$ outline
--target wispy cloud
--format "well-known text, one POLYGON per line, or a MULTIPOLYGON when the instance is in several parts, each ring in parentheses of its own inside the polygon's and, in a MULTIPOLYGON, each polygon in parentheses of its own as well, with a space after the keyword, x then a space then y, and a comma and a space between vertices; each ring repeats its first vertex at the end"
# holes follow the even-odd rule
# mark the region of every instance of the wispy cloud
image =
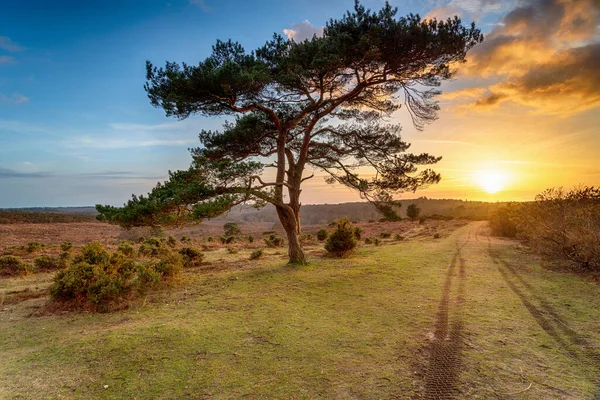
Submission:
POLYGON ((0 167, 0 178, 8 178, 6 179, 15 178, 45 178, 53 176, 53 174, 46 172, 25 172, 17 171, 12 169, 4 168, 0 167))
POLYGON ((24 103, 29 101, 29 98, 23 95, 16 93, 11 94, 13 95, 7 96, 5 95, 0 93, 0 103, 6 103, 19 104, 24 103))
POLYGON ((208 12, 212 10, 212 8, 207 4, 206 0, 189 0, 189 3, 197 6, 204 12, 208 12))
POLYGON ((12 39, 6 36, 0 36, 0 49, 10 52, 16 52, 23 51, 25 48, 20 45, 12 40, 12 39))
POLYGON ((197 138, 156 138, 140 137, 116 138, 87 136, 82 136, 72 137, 61 142, 65 147, 72 148, 84 148, 107 149, 117 149, 138 148, 164 146, 188 146, 197 144, 197 138))
POLYGON ((12 64, 16 62, 17 61, 13 58, 15 57, 8 56, 2 55, 4 56, 0 56, 0 65, 5 64, 12 64))

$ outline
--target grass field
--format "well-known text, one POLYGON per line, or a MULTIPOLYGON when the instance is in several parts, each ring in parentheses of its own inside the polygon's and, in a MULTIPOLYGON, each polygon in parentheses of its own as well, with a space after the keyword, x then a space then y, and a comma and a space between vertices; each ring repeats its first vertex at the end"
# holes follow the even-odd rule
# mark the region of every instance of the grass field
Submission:
POLYGON ((600 287, 583 278, 546 270, 514 242, 487 237, 483 223, 472 223, 438 239, 427 236, 381 246, 365 246, 346 259, 331 259, 313 250, 309 267, 286 266, 284 250, 270 250, 265 260, 249 261, 244 251, 232 256, 220 250, 208 253, 210 264, 186 270, 181 282, 169 290, 153 295, 124 311, 108 314, 43 312, 47 298, 42 295, 52 276, 47 273, 0 280, 0 398, 231 399, 307 399, 322 398, 345 399, 434 398, 481 399, 593 399, 600 395, 600 287))

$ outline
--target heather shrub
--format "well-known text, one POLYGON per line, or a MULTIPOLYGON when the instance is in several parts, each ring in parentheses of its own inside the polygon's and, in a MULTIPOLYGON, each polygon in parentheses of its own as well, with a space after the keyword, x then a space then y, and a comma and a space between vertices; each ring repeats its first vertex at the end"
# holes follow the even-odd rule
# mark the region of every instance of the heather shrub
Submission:
POLYGON ((336 222, 336 228, 329 236, 325 245, 325 249, 330 253, 339 256, 343 255, 355 248, 357 244, 357 241, 354 232, 354 228, 347 217, 345 217, 336 222))

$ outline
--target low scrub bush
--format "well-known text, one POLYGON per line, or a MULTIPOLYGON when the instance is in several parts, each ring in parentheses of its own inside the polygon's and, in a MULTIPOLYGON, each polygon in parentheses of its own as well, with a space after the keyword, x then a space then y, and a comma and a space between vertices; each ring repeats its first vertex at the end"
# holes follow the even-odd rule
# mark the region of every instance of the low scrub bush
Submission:
POLYGON ((31 272, 31 267, 16 256, 9 255, 0 257, 0 276, 10 276, 25 275, 31 272))
POLYGON ((251 253, 249 258, 252 260, 263 258, 264 252, 262 248, 259 248, 251 253))
POLYGON ((405 237, 400 234, 396 234, 394 238, 397 241, 402 241, 406 240, 405 237))
POLYGON ((329 234, 327 230, 325 228, 321 228, 317 233, 317 238, 319 241, 323 241, 326 240, 329 234))
POLYGON ((511 221, 515 223, 518 236, 545 258, 551 260, 567 260, 581 271, 600 272, 600 188, 590 187, 581 187, 566 191, 562 188, 549 189, 536 196, 535 202, 526 204, 518 209, 511 217, 511 221))
POLYGON ((325 249, 330 253, 339 256, 343 255, 355 248, 357 244, 354 228, 347 217, 345 217, 336 222, 336 228, 329 236, 325 245, 325 249))
POLYGON ((34 265, 36 270, 44 272, 56 270, 61 268, 65 265, 61 263, 59 259, 45 255, 38 257, 34 260, 34 265))
POLYGON ((373 244, 373 239, 368 237, 364 239, 365 244, 373 244))
POLYGON ((180 241, 183 243, 191 243, 191 238, 188 238, 190 237, 184 235, 184 236, 181 237, 180 241))
POLYGON ((250 234, 247 238, 247 240, 249 243, 253 243, 254 241, 254 237, 251 235, 250 234))
POLYGON ((235 236, 222 236, 220 239, 221 243, 224 244, 230 244, 234 242, 235 240, 235 236))
POLYGON ((44 245, 38 242, 30 242, 25 246, 25 250, 29 253, 33 253, 38 251, 42 249, 44 245))
POLYGON ((510 203, 505 206, 498 209, 490 216, 489 225, 493 235, 513 238, 517 236, 518 231, 517 226, 517 222, 519 219, 519 211, 521 207, 514 203, 510 203))
POLYGON ((76 256, 72 265, 58 272, 54 278, 50 291, 52 298, 56 301, 70 303, 77 307, 87 308, 102 312, 125 307, 130 300, 165 282, 172 280, 180 271, 182 267, 182 258, 177 254, 171 254, 157 261, 146 261, 138 264, 120 252, 115 252, 111 256, 99 243, 95 242, 87 245, 83 248, 80 255, 76 256))
POLYGON ((281 247, 285 245, 285 239, 279 237, 274 233, 269 235, 269 237, 263 238, 264 241, 267 246, 272 248, 277 247, 281 247))
POLYGON ((73 248, 73 243, 71 242, 65 242, 61 243, 60 247, 63 252, 70 252, 73 248))
POLYGON ((172 248, 173 248, 177 245, 177 241, 175 237, 171 235, 167 238, 167 245, 172 248))
POLYGON ((390 238, 391 236, 391 232, 381 232, 380 235, 381 238, 390 238))
POLYGON ((354 229, 354 236, 356 239, 357 240, 361 240, 361 238, 363 230, 361 227, 357 226, 354 229))
POLYGON ((135 249, 133 243, 129 241, 121 241, 117 249, 117 251, 128 257, 133 257, 135 252, 135 249))
POLYGON ((227 250, 228 253, 231 254, 236 254, 238 253, 238 249, 233 247, 228 247, 227 250))
POLYGON ((379 238, 376 238, 373 240, 373 244, 376 246, 380 246, 382 242, 381 241, 379 238))
POLYGON ((436 239, 440 239, 441 237, 442 236, 438 233, 434 233, 433 238, 436 239))
POLYGON ((185 247, 179 250, 179 254, 183 257, 183 265, 187 268, 192 267, 199 266, 203 260, 204 256, 202 252, 198 249, 193 247, 185 247))
POLYGON ((158 238, 149 238, 143 242, 140 246, 137 253, 141 256, 150 257, 155 257, 166 256, 170 254, 170 250, 165 243, 165 241, 158 238))

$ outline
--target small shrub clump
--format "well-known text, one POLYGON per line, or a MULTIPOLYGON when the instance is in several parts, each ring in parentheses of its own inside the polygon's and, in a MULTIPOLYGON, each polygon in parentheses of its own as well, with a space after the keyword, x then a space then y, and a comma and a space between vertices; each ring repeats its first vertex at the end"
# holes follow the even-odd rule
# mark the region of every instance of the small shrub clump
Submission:
POLYGON ((336 222, 337 225, 335 230, 330 234, 325 245, 325 249, 330 253, 339 256, 343 255, 352 250, 356 247, 357 241, 354 232, 354 228, 347 217, 345 217, 336 222))
POLYGON ((180 241, 183 243, 191 243, 191 238, 188 238, 190 237, 184 235, 184 236, 181 237, 180 241))
POLYGON ((34 260, 34 265, 36 270, 44 272, 51 271, 59 269, 63 267, 61 264, 60 259, 55 258, 45 255, 38 257, 34 260))
POLYGON ((220 239, 221 243, 224 244, 230 244, 234 242, 235 240, 235 236, 222 236, 220 239))
POLYGON ((251 235, 249 235, 247 239, 247 240, 249 243, 253 243, 254 241, 254 237, 251 235))
POLYGON ((73 248, 73 243, 71 242, 65 242, 61 243, 60 247, 63 252, 70 252, 73 248))
POLYGON ((380 235, 381 238, 390 238, 391 236, 391 232, 381 232, 380 235))
POLYGON ((31 273, 31 267, 16 256, 9 255, 0 257, 0 276, 8 276, 25 275, 31 273))
POLYGON ((367 238, 366 237, 364 241, 365 243, 366 244, 373 244, 373 239, 368 237, 367 238))
POLYGON ((69 303, 80 308, 87 308, 97 311, 104 312, 125 307, 130 300, 161 284, 173 279, 179 272, 183 264, 180 255, 172 254, 158 261, 147 261, 137 264, 120 252, 116 252, 111 255, 96 241, 85 246, 69 267, 58 272, 49 291, 54 301, 69 303))
POLYGON ((394 238, 395 238, 396 241, 402 241, 406 240, 406 238, 400 234, 396 234, 394 238))
POLYGON ((128 241, 121 241, 117 249, 117 251, 128 257, 133 257, 135 252, 135 249, 132 242, 128 241))
POLYGON ((175 237, 171 235, 170 235, 167 240, 167 245, 172 248, 173 248, 177 245, 177 241, 175 237))
POLYGON ((263 249, 261 248, 258 249, 252 252, 249 258, 252 260, 259 259, 263 257, 264 253, 263 249))
POLYGON ((329 234, 327 230, 325 228, 321 228, 317 233, 317 238, 319 241, 323 241, 326 240, 329 234))
POLYGON ((193 247, 184 247, 179 250, 179 254, 183 257, 183 265, 187 268, 192 267, 199 266, 203 260, 204 256, 202 252, 198 249, 193 247))
POLYGON ((140 246, 137 253, 141 256, 150 257, 156 257, 168 255, 170 251, 164 243, 164 241, 158 238, 149 238, 143 242, 140 246))
POLYGON ((285 245, 285 239, 278 237, 274 232, 267 237, 263 239, 266 245, 273 248, 276 247, 281 247, 285 245))
POLYGON ((361 238, 363 230, 361 227, 357 226, 354 229, 354 235, 357 240, 361 240, 361 238))
POLYGON ((439 233, 435 233, 433 236, 434 239, 438 239, 442 237, 441 236, 439 233))
POLYGON ((27 253, 33 253, 38 251, 43 248, 43 244, 42 244, 38 242, 29 242, 25 247, 25 251, 26 249, 27 253))
POLYGON ((228 247, 227 250, 228 253, 231 254, 236 254, 238 253, 238 249, 233 247, 228 247))

